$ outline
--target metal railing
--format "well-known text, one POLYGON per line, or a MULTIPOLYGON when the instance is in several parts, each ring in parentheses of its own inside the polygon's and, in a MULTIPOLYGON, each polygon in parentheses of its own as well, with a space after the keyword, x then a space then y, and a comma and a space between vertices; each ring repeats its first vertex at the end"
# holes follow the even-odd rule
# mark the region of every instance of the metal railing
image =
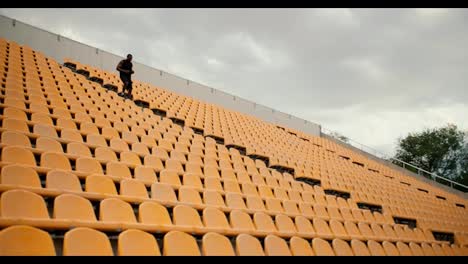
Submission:
POLYGON ((332 131, 322 127, 322 133, 339 141, 345 144, 350 145, 362 151, 374 156, 378 158, 396 165, 401 167, 426 178, 434 181, 439 183, 464 192, 468 192, 468 186, 464 185, 423 169, 418 167, 417 166, 390 156, 379 151, 375 149, 360 143, 347 137, 345 137, 335 131, 332 131), (332 136, 334 135, 339 135, 342 137, 332 136))

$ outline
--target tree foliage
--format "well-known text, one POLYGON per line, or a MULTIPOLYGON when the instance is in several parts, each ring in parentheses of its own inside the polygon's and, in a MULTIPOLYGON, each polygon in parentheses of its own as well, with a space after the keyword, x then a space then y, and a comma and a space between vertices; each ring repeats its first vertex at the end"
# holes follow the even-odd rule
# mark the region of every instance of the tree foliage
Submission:
POLYGON ((416 133, 411 133, 404 138, 399 138, 395 158, 406 162, 438 175, 454 180, 463 184, 467 185, 468 171, 468 146, 467 133, 458 129, 456 125, 449 124, 444 127, 429 129, 416 133))

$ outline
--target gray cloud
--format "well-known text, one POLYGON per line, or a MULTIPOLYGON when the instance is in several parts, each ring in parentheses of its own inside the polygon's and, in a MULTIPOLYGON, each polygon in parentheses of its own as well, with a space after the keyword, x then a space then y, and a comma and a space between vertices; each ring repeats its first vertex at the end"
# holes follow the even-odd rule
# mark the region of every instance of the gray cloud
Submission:
POLYGON ((466 9, 270 9, 30 9, 0 9, 0 13, 117 54, 133 53, 136 60, 146 64, 318 123, 329 129, 336 130, 353 139, 387 153, 392 153, 397 138, 409 132, 453 122, 463 129, 468 129, 468 94, 466 84, 468 80, 468 13, 466 9))

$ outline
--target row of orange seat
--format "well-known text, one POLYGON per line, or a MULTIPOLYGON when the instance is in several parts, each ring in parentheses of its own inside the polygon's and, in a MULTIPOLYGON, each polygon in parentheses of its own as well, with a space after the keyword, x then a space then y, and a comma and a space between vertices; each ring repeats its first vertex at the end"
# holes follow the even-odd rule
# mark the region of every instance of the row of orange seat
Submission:
POLYGON ((236 235, 234 244, 225 236, 211 232, 204 234, 201 238, 201 247, 198 246, 197 241, 194 237, 186 233, 178 231, 170 231, 164 235, 160 242, 151 234, 140 230, 130 229, 118 234, 116 253, 112 248, 109 237, 104 233, 90 228, 82 227, 74 228, 64 234, 62 250, 58 251, 54 246, 51 236, 45 231, 32 227, 21 225, 15 225, 0 231, 0 252, 4 255, 51 255, 78 256, 82 255, 109 256, 115 255, 124 256, 160 256, 162 250, 162 255, 167 256, 292 256, 426 256, 465 256, 467 251, 454 245, 450 246, 424 243, 419 244, 411 242, 408 244, 401 242, 392 243, 387 241, 381 243, 371 240, 366 243, 358 240, 352 240, 348 243, 340 239, 335 238, 331 242, 318 238, 313 239, 311 243, 299 237, 292 237, 288 241, 274 235, 269 235, 264 238, 264 247, 259 240, 253 236, 246 234, 236 235))

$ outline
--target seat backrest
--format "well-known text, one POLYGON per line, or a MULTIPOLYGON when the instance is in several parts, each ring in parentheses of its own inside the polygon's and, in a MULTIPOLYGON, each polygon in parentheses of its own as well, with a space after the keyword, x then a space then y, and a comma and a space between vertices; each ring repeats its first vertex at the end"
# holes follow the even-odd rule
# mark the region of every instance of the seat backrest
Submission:
POLYGON ((162 183, 174 185, 179 186, 181 186, 181 182, 179 177, 176 171, 164 169, 160 173, 159 181, 162 183))
POLYGON ((429 244, 425 243, 421 243, 421 247, 423 252, 425 256, 436 256, 436 254, 433 249, 429 244))
POLYGON ((157 171, 160 171, 164 169, 164 166, 160 158, 156 156, 152 155, 146 155, 144 158, 144 165, 152 168, 157 171))
POLYGON ((145 224, 164 225, 172 225, 172 221, 166 208, 160 204, 156 202, 150 201, 146 201, 141 203, 139 207, 139 211, 138 220, 141 223, 145 224))
POLYGON ((110 141, 110 147, 117 150, 122 151, 128 151, 130 150, 128 144, 124 141, 119 138, 111 138, 110 141))
POLYGON ((45 152, 41 154, 41 159, 40 163, 42 167, 71 171, 71 167, 69 159, 63 154, 59 153, 47 152, 45 152))
POLYGON ((76 170, 83 173, 91 174, 95 173, 96 174, 103 174, 103 170, 102 166, 100 162, 92 158, 82 157, 83 158, 78 158, 76 161, 76 170))
POLYGON ((237 181, 231 180, 224 180, 224 188, 225 192, 240 193, 242 193, 240 189, 239 184, 238 185, 237 181))
POLYGON ((354 218, 355 219, 358 221, 366 222, 364 221, 366 221, 362 213, 363 210, 359 209, 352 209, 352 211, 351 211, 354 218))
POLYGON ((386 237, 386 234, 381 225, 376 223, 372 223, 371 225, 371 229, 376 236, 382 238, 386 237))
POLYGON ((298 232, 310 235, 312 235, 316 233, 314 228, 311 223, 310 220, 303 216, 296 216, 295 219, 295 224, 298 232))
POLYGON ((315 213, 310 204, 306 203, 298 203, 299 207, 299 209, 302 215, 309 217, 311 216, 315 216, 315 213))
POLYGON ((400 254, 398 250, 394 244, 392 243, 387 241, 383 241, 382 245, 385 252, 387 256, 400 256, 400 254))
POLYGON ((42 136, 54 138, 58 138, 58 135, 56 130, 53 126, 45 124, 38 124, 40 123, 33 125, 33 133, 42 136))
POLYGON ((20 225, 16 225, 5 228, 0 231, 0 256, 54 256, 56 253, 53 242, 49 234, 44 231, 30 226, 20 225))
POLYGON ((169 232, 164 236, 163 243, 163 256, 201 256, 200 251, 197 243, 194 237, 190 235, 183 232, 174 230, 169 232))
POLYGON ((218 191, 212 190, 205 190, 203 193, 203 198, 205 205, 207 205, 219 207, 224 207, 226 206, 223 199, 221 195, 218 191))
POLYGON ((77 126, 75 122, 69 117, 59 117, 57 120, 57 127, 74 130, 77 130, 77 126))
POLYGON ((444 251, 441 247, 440 245, 434 243, 432 245, 433 251, 434 251, 436 256, 446 256, 445 252, 444 251))
POLYGON ((149 198, 147 189, 143 183, 137 180, 131 179, 125 179, 120 182, 120 195, 136 197, 142 198, 146 199, 149 198))
POLYGON ((371 256, 386 256, 385 250, 384 249, 381 244, 373 240, 368 240, 367 243, 367 245, 369 249, 371 256))
POLYGON ((409 245, 409 247, 411 251, 413 256, 423 256, 425 255, 421 247, 417 244, 413 242, 410 242, 409 245))
POLYGON ((9 107, 5 107, 3 111, 4 118, 10 118, 20 120, 27 120, 27 116, 25 112, 22 110, 17 108, 9 107))
POLYGON ((456 255, 451 246, 447 244, 443 244, 441 245, 443 252, 444 250, 445 255, 450 256, 454 256, 456 255))
POLYGON ((16 163, 31 166, 36 166, 36 161, 32 152, 29 150, 22 147, 16 146, 7 146, 2 149, 1 157, 1 161, 6 162, 16 163))
POLYGON ((234 170, 225 168, 221 170, 221 176, 223 179, 236 180, 237 182, 236 174, 235 176, 234 170))
POLYGON ((224 190, 219 179, 211 177, 212 178, 206 178, 204 179, 205 189, 211 190, 224 191, 224 190))
POLYGON ((396 244, 398 250, 401 256, 411 256, 413 255, 412 252, 408 246, 404 243, 400 241, 399 240, 396 244))
POLYGON ((386 235, 391 238, 397 238, 397 235, 392 227, 388 224, 384 224, 382 227, 386 235))
POLYGON ((334 235, 339 236, 348 236, 348 235, 342 223, 343 222, 338 221, 335 219, 331 219, 329 222, 330 229, 331 229, 334 235))
POLYGON ((41 188, 41 183, 38 175, 36 171, 32 168, 20 165, 13 164, 5 166, 1 169, 1 173, 0 184, 15 185, 36 188, 41 188))
POLYGON ((165 164, 166 166, 166 170, 173 171, 177 173, 178 174, 182 175, 184 174, 184 170, 180 161, 176 160, 168 159, 165 164))
POLYGON ((283 201, 283 206, 285 213, 297 215, 299 214, 298 204, 296 202, 287 200, 285 201, 283 201))
POLYGON ((317 256, 335 256, 335 253, 330 245, 327 241, 320 238, 314 238, 312 241, 312 246, 314 251, 317 256))
POLYGON ((315 255, 309 242, 308 243, 305 239, 295 236, 293 236, 290 240, 290 249, 293 256, 313 256, 315 255))
POLYGON ((133 143, 132 146, 132 152, 134 152, 138 154, 145 155, 149 155, 150 153, 147 146, 145 144, 141 143, 133 143))
POLYGON ((189 173, 185 173, 183 177, 183 185, 186 186, 190 186, 196 188, 203 188, 203 186, 201 182, 200 177, 198 174, 189 173))
POLYGON ((329 226, 326 221, 320 218, 314 218, 313 221, 313 225, 317 234, 320 235, 328 236, 332 236, 333 234, 329 226))
POLYGON ((63 256, 112 256, 113 254, 112 248, 109 240, 105 233, 90 228, 84 227, 79 227, 71 230, 65 233, 63 245, 63 256))
POLYGON ((117 191, 114 183, 111 178, 105 176, 95 175, 90 175, 86 177, 85 184, 85 188, 86 192, 92 192, 96 193, 113 195, 117 195, 117 191))
POLYGON ((192 187, 185 186, 181 186, 179 189, 179 201, 185 203, 200 205, 203 205, 200 194, 197 190, 192 187))
POLYGON ((108 222, 131 223, 136 223, 136 218, 133 210, 130 204, 120 199, 116 198, 108 198, 101 201, 100 206, 100 215, 99 219, 102 221, 108 222))
POLYGON ((92 156, 91 152, 88 146, 82 143, 76 142, 72 142, 67 144, 67 153, 73 155, 81 156, 91 158, 92 156))
POLYGON ((123 163, 133 165, 142 165, 140 157, 136 153, 128 151, 124 151, 120 153, 120 161, 123 163))
POLYGON ((371 254, 366 244, 363 242, 359 240, 354 239, 352 240, 351 241, 351 248, 355 256, 371 256, 371 254))
MULTIPOLYGON (((104 126, 102 129, 102 135, 109 138, 113 139, 117 139, 122 142, 126 142, 125 141, 121 140, 119 134, 117 130, 113 128, 108 126, 104 126)), ((98 122, 95 122, 98 126, 103 124, 99 124, 98 122)), ((111 148, 112 146, 112 140, 111 142, 111 148)), ((108 122, 107 120, 104 122, 108 122)), ((95 119, 98 120, 98 118, 95 119)))
POLYGON ((7 218, 22 218, 45 219, 50 219, 49 214, 43 197, 35 193, 29 191, 18 189, 7 191, 1 194, 0 203, 1 216, 7 218))
POLYGON ((254 214, 254 217, 253 217, 256 228, 256 230, 266 232, 275 232, 278 230, 277 229, 270 215, 268 215, 262 212, 258 212, 254 214))
POLYGON ((210 207, 208 207, 203 210, 203 224, 207 227, 225 229, 230 229, 230 226, 227 219, 225 214, 221 211, 218 209, 210 207))
POLYGON ((236 193, 226 193, 225 196, 226 201, 226 205, 232 209, 247 209, 247 208, 244 201, 242 196, 240 194, 236 193))
POLYGON ((173 210, 173 214, 174 224, 180 226, 199 227, 203 227, 203 225, 199 214, 196 209, 193 208, 185 205, 176 205, 173 210))
POLYGON ((88 134, 86 137, 86 142, 89 144, 93 145, 107 148, 108 147, 107 143, 105 139, 102 135, 96 134, 88 134))
POLYGON ((271 188, 267 186, 258 186, 258 190, 260 197, 267 198, 275 198, 275 197, 271 188))
POLYGON ((73 129, 68 129, 66 128, 61 130, 61 138, 65 140, 72 141, 76 141, 77 143, 81 143, 83 142, 83 138, 82 134, 78 131, 73 129))
POLYGON ((12 146, 16 146, 31 147, 31 145, 29 137, 21 133, 20 133, 13 131, 4 131, 1 136, 1 143, 7 145, 12 146))
POLYGON ((220 178, 219 172, 217 167, 211 166, 205 166, 204 169, 204 176, 207 178, 220 178))
POLYGON ((248 232, 249 231, 254 231, 255 227, 250 216, 245 212, 240 210, 232 210, 229 217, 230 219, 230 223, 233 229, 240 230, 248 232))
POLYGON ((159 201, 168 202, 177 202, 177 198, 174 190, 171 185, 160 183, 153 183, 151 186, 151 198, 159 201))
POLYGON ((343 240, 336 238, 334 240, 333 238, 332 244, 334 251, 337 256, 354 256, 354 254, 349 244, 343 240))
POLYGON ((185 168, 186 174, 203 175, 203 172, 200 165, 202 164, 192 162, 191 160, 190 162, 189 162, 185 164, 185 168))
POLYGON ((247 196, 246 201, 247 207, 252 210, 255 210, 262 211, 266 210, 265 205, 263 199, 257 196, 247 196))
MULTIPOLYGON (((451 247, 452 250, 454 255, 457 256, 463 256, 468 255, 466 251, 464 254, 463 250, 467 251, 468 249, 465 247, 460 246, 458 245, 452 244, 451 247)), ((445 245, 444 243, 443 247, 445 245)))
POLYGON ((151 182, 155 182, 159 181, 157 179, 155 170, 153 168, 146 166, 136 166, 134 170, 134 175, 135 179, 142 181, 151 182))
POLYGON ((265 201, 266 207, 268 211, 273 212, 280 212, 280 213, 284 212, 284 210, 282 206, 281 201, 280 199, 270 198, 266 198, 265 201))
POLYGON ((139 230, 133 229, 129 229, 119 234, 118 239, 117 254, 120 256, 159 256, 161 255, 158 244, 154 236, 146 232, 139 230))
POLYGON ((130 170, 127 165, 117 162, 111 162, 113 161, 106 163, 106 175, 112 176, 115 177, 124 178, 128 179, 132 178, 130 170))
POLYGON ((82 190, 80 182, 77 176, 73 173, 59 170, 52 170, 47 173, 46 180, 46 188, 62 190, 65 190, 77 192, 82 192, 82 190))
POLYGON ((359 222, 358 225, 359 230, 362 235, 366 237, 371 237, 375 236, 374 232, 372 230, 369 225, 370 224, 359 222))
POLYGON ((258 239, 250 235, 246 234, 241 234, 236 237, 236 255, 241 256, 265 256, 265 254, 262 248, 262 246, 258 239))
POLYGON ((108 161, 112 161, 117 162, 118 160, 116 153, 110 148, 106 147, 97 147, 95 150, 95 155, 96 159, 108 161))
POLYGON ((318 216, 322 218, 329 218, 329 215, 327 211, 325 206, 321 204, 314 204, 313 207, 314 211, 316 214, 318 216))
POLYGON ((53 218, 58 219, 76 220, 91 221, 96 221, 95 213, 91 203, 88 199, 77 195, 71 194, 63 194, 56 197, 54 201, 54 213, 53 218))
POLYGON ((288 245, 284 239, 274 235, 267 235, 264 241, 265 253, 268 256, 292 256, 292 254, 288 246, 288 245))
POLYGON ((63 153, 63 148, 61 144, 56 140, 51 138, 45 137, 39 137, 36 141, 36 149, 38 149, 44 151, 48 151, 52 152, 63 153))
POLYGON ((234 250, 230 241, 227 237, 224 236, 217 233, 212 232, 208 232, 203 236, 202 241, 202 254, 205 256, 235 256, 234 250))
POLYGON ((258 196, 259 195, 257 191, 257 189, 255 185, 250 183, 243 183, 241 184, 242 188, 242 192, 246 195, 254 196, 258 196))
POLYGON ((279 214, 275 216, 275 221, 277 229, 281 232, 291 233, 295 233, 298 231, 297 230, 294 223, 290 217, 282 214, 279 214))
POLYGON ((6 118, 2 120, 2 128, 6 129, 8 131, 14 131, 24 133, 30 133, 29 127, 28 126, 25 120, 21 120, 9 118, 6 118))

